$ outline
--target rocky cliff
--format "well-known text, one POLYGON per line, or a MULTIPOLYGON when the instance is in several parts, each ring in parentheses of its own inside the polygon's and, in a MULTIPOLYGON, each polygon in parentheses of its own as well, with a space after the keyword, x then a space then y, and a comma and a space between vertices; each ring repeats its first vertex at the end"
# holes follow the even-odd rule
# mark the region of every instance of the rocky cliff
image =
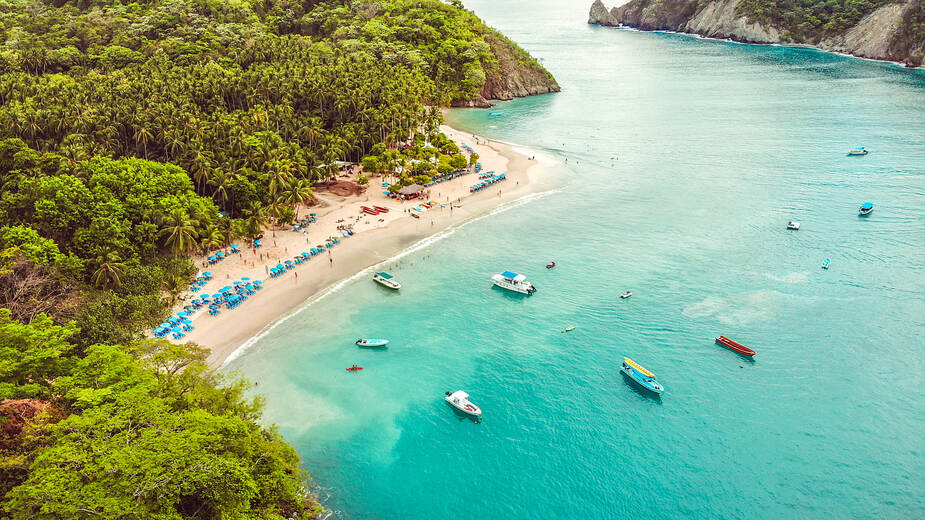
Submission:
POLYGON ((455 102, 453 106, 490 108, 492 100, 510 100, 514 98, 560 91, 560 87, 554 78, 538 61, 517 45, 499 33, 493 31, 484 37, 498 63, 485 64, 486 80, 481 88, 476 99, 455 102))
POLYGON ((612 9, 605 15, 606 9, 600 0, 595 0, 589 15, 589 23, 612 26, 623 25, 646 30, 668 30, 751 43, 808 44, 824 50, 848 53, 856 56, 902 62, 911 66, 921 66, 925 57, 925 0, 908 0, 871 2, 865 12, 853 12, 848 16, 832 16, 830 21, 813 19, 816 25, 808 24, 800 18, 804 12, 788 13, 785 8, 773 5, 765 9, 761 0, 633 0, 626 4, 612 9))

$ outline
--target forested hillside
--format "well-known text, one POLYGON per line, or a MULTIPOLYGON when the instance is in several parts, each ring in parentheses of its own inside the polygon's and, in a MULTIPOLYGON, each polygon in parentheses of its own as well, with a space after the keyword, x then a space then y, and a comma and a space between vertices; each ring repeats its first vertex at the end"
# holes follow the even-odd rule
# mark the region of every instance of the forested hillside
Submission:
POLYGON ((257 424, 261 404, 243 398, 243 382, 225 381, 205 368, 201 349, 141 340, 141 332, 161 322, 196 270, 186 253, 216 249, 260 234, 267 224, 291 222, 297 206, 312 202, 314 186, 336 174, 339 161, 361 161, 374 171, 393 169, 396 163, 436 155, 437 165, 416 161, 414 174, 422 176, 467 164, 453 144, 435 134, 441 105, 485 103, 485 99, 559 90, 552 77, 525 52, 457 5, 431 0, 332 1, 104 0, 0 0, 0 426, 3 432, 0 471, 0 518, 306 518, 314 513, 295 454, 274 432, 257 424), (413 144, 400 153, 394 147, 401 141, 413 144))

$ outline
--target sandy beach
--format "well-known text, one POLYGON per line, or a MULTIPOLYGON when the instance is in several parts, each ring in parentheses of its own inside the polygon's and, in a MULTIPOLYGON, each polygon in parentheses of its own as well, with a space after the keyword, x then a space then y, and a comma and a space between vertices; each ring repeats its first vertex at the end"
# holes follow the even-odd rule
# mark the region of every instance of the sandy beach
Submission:
MULTIPOLYGON (((430 187, 427 196, 414 201, 401 201, 386 197, 381 186, 383 177, 372 177, 366 192, 360 195, 342 196, 321 189, 317 191, 318 204, 300 210, 300 217, 315 212, 317 221, 302 232, 267 229, 264 235, 262 248, 243 250, 214 265, 203 267, 204 257, 193 258, 201 270, 211 272, 214 278, 199 292, 211 294, 243 277, 263 281, 263 288, 236 309, 223 309, 219 316, 210 316, 202 309, 192 318, 195 329, 179 342, 191 341, 210 349, 209 365, 218 367, 240 346, 323 290, 369 267, 383 262, 427 237, 487 213, 500 205, 530 194, 549 190, 560 180, 555 171, 559 165, 551 157, 482 138, 443 125, 440 130, 458 144, 466 143, 477 153, 484 172, 506 173, 508 179, 471 195, 468 188, 479 182, 478 175, 473 173, 430 187), (339 237, 340 244, 274 279, 268 276, 269 268, 323 242, 330 236, 339 237), (362 213, 361 206, 379 206, 389 208, 388 212, 373 216, 362 213), (411 209, 424 201, 433 201, 443 205, 421 212, 411 209), (338 226, 352 225, 354 236, 343 238, 338 226), (409 215, 413 211, 419 218, 409 215)), ((185 293, 177 309, 196 296, 196 292, 185 293)), ((337 180, 354 180, 356 175, 351 175, 337 180)))

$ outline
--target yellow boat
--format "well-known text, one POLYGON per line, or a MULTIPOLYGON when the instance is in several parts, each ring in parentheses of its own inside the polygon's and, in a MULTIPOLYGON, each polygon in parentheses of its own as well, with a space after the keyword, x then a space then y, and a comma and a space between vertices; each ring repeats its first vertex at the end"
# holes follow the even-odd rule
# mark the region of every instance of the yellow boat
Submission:
POLYGON ((621 371, 628 376, 634 381, 647 390, 660 394, 664 391, 664 387, 656 381, 655 374, 635 362, 628 357, 624 357, 621 371))

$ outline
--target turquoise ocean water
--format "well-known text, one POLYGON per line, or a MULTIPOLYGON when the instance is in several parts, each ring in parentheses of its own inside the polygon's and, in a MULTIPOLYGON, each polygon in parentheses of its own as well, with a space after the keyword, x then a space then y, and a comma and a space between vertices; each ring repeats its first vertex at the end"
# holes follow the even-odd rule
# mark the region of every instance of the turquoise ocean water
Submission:
POLYGON ((275 327, 229 364, 257 381, 268 402, 267 416, 298 449, 333 517, 346 519, 897 518, 925 518, 925 354, 925 72, 807 50, 748 46, 684 36, 587 27, 588 2, 469 0, 467 6, 541 59, 562 84, 563 93, 500 104, 500 118, 483 111, 454 111, 451 122, 476 133, 540 149, 560 159, 567 180, 554 192, 471 223, 397 261, 393 270, 405 287, 392 294, 363 277, 338 289, 275 327), (659 400, 640 392, 618 373, 624 354, 654 371, 667 390, 659 400), (540 290, 528 299, 489 288, 489 275, 509 268, 526 274, 540 290), (466 389, 485 412, 480 425, 459 417, 442 401, 444 390, 466 389), (759 351, 753 363, 712 343, 722 333, 759 351), (351 343, 359 336, 391 338, 387 351, 358 350, 351 343), (844 154, 857 145, 872 150, 868 157, 850 158, 844 154), (869 218, 856 216, 863 201, 877 204, 869 218), (783 229, 791 218, 803 222, 798 233, 783 229), (343 370, 355 362, 367 368, 357 375, 343 370), (830 271, 819 269, 825 257, 833 259, 830 271), (628 301, 617 298, 627 288, 635 293, 628 301))

